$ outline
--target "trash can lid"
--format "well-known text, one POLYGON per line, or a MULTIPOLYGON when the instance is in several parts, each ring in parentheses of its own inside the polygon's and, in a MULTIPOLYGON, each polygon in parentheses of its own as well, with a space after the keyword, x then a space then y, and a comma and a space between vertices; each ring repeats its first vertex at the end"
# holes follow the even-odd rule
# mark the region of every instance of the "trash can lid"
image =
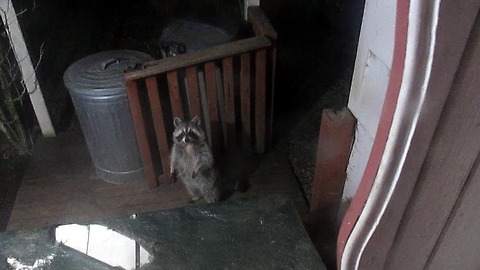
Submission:
POLYGON ((187 47, 187 52, 190 52, 228 42, 234 38, 234 35, 229 33, 224 29, 208 23, 190 20, 179 19, 171 22, 163 29, 162 34, 160 38, 160 42, 165 41, 171 41, 183 44, 187 47))
POLYGON ((131 50, 113 50, 98 53, 87 56, 75 62, 67 68, 64 74, 64 82, 69 91, 82 95, 95 96, 108 96, 121 94, 125 94, 124 80, 123 76, 124 70, 134 67, 139 64, 154 60, 151 56, 145 53, 131 50))

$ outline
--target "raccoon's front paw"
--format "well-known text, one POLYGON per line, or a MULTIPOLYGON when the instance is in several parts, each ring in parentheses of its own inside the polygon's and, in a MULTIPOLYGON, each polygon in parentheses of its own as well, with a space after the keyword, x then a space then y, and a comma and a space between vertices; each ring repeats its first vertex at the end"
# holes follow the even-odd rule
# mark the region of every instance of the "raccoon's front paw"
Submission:
POLYGON ((188 201, 188 203, 193 204, 197 202, 200 198, 201 197, 195 196, 191 197, 188 201))
POLYGON ((191 179, 195 179, 198 175, 198 172, 197 171, 193 171, 191 177, 193 178, 191 179))

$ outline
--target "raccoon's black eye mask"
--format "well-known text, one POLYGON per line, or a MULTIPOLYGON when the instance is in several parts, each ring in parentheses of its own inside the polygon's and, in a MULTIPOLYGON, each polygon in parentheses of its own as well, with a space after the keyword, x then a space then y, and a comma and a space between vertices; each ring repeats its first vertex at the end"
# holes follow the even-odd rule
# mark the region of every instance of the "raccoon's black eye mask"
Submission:
POLYGON ((192 140, 197 141, 199 140, 199 136, 194 132, 190 130, 188 131, 188 135, 192 140))
POLYGON ((182 131, 177 137, 176 135, 176 140, 178 141, 182 141, 185 136, 189 136, 187 137, 191 140, 189 141, 198 141, 200 139, 199 135, 194 132, 190 129, 191 130, 187 129, 187 131, 183 130, 182 131))

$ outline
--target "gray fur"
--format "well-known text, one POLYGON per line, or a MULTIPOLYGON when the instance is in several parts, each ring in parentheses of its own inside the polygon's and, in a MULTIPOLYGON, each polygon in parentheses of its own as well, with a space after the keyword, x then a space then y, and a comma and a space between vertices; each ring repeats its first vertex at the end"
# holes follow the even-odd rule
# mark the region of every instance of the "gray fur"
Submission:
POLYGON ((200 119, 196 116, 190 121, 184 121, 177 117, 174 120, 175 129, 173 133, 173 144, 170 155, 170 176, 172 181, 179 179, 182 181, 190 195, 192 196, 190 202, 194 202, 203 197, 208 203, 218 201, 219 195, 217 180, 218 173, 214 165, 214 160, 212 152, 206 141, 205 134, 200 125, 200 119))

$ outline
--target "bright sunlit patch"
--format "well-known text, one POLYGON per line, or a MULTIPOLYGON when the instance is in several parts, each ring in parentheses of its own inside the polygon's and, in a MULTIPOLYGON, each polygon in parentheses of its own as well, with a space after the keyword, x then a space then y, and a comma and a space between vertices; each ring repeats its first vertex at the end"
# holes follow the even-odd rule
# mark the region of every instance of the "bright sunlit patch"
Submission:
POLYGON ((58 226, 55 231, 56 241, 94 258, 115 267, 121 267, 125 269, 136 269, 136 266, 141 266, 151 261, 151 255, 141 246, 133 240, 104 226, 95 224, 91 225, 81 225, 73 224, 58 226))
POLYGON ((12 257, 7 258, 7 262, 9 266, 13 269, 18 270, 30 270, 41 269, 44 267, 49 265, 54 258, 56 256, 52 254, 44 258, 38 259, 31 266, 21 262, 17 259, 12 257))

